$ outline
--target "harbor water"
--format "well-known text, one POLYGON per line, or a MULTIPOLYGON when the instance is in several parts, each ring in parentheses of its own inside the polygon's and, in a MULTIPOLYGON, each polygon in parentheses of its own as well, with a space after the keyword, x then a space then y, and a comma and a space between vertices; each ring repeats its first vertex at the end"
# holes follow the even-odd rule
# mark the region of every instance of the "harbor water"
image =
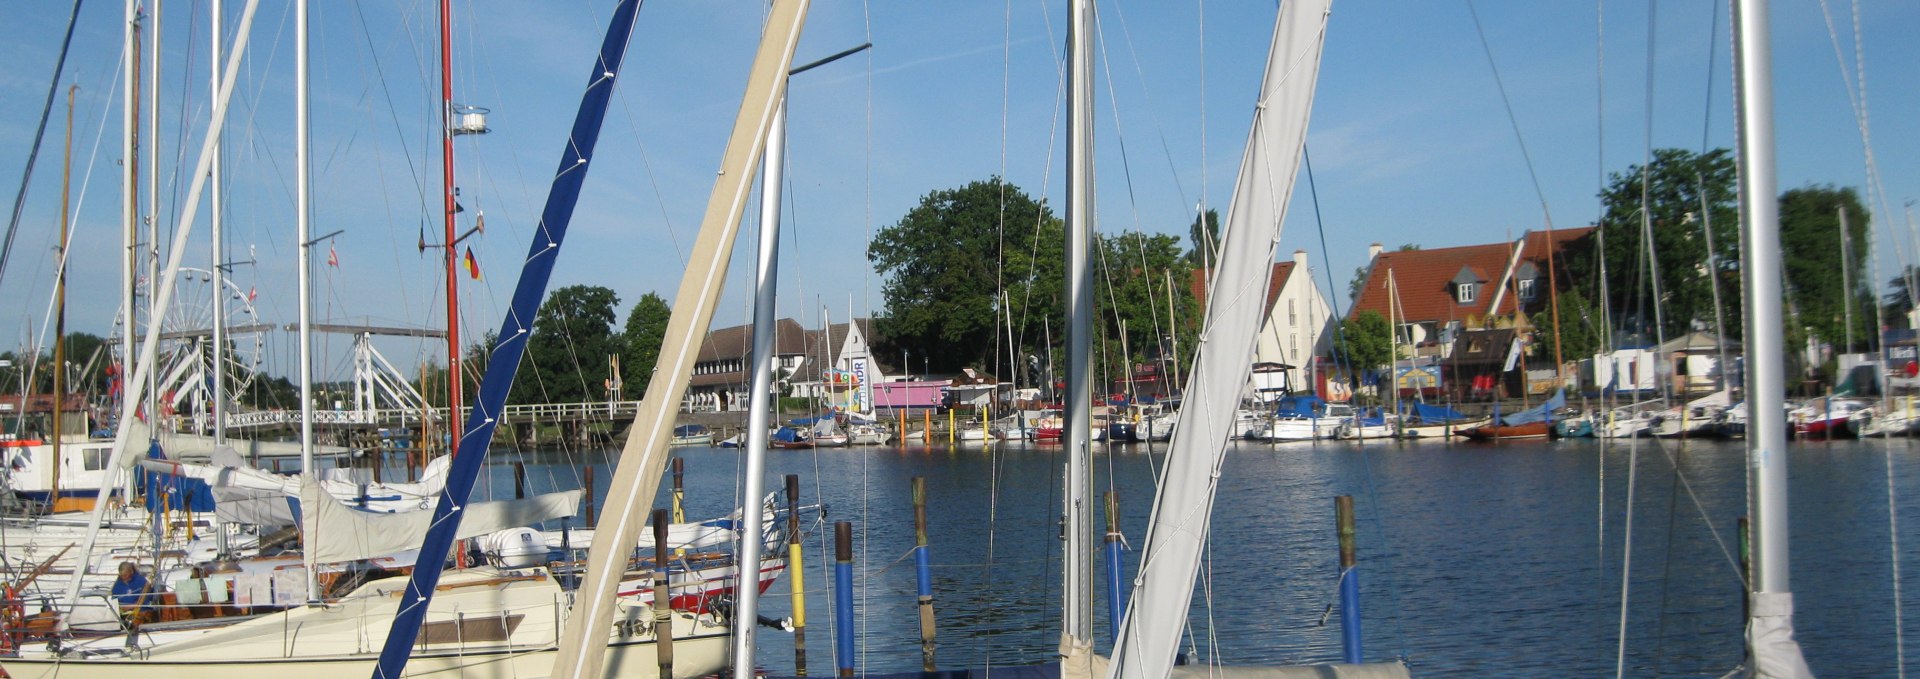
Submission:
MULTIPOLYGON (((1435 442, 1233 444, 1220 480, 1209 549, 1190 620, 1188 658, 1234 664, 1330 662, 1340 657, 1337 575, 1334 497, 1355 496, 1367 660, 1403 659, 1422 676, 1611 676, 1622 644, 1629 676, 1721 676, 1741 662, 1743 621, 1736 526, 1747 502, 1742 450, 1738 442, 1577 440, 1489 445, 1435 442)), ((803 503, 824 502, 828 516, 808 515, 807 583, 809 674, 833 675, 831 521, 854 522, 856 666, 865 673, 919 670, 910 478, 926 476, 941 669, 1036 663, 1050 661, 1059 645, 1062 451, 1059 445, 915 446, 772 451, 767 489, 779 489, 779 474, 800 474, 803 503)), ((1889 460, 1902 535, 1920 524, 1920 446, 1900 440, 1791 444, 1792 566, 1799 639, 1814 670, 1823 676, 1892 676, 1898 671, 1893 545, 1909 580, 1920 567, 1920 539, 1893 540, 1889 527, 1889 460)), ((1161 457, 1143 443, 1095 449, 1096 493, 1118 493, 1126 539, 1142 546, 1161 457)), ((531 491, 578 487, 586 466, 597 466, 595 498, 606 497, 608 450, 515 451, 495 449, 482 493, 511 497, 514 461, 524 462, 531 491)), ((685 459, 688 518, 719 516, 737 507, 737 449, 676 448, 685 459)), ((770 673, 794 672, 792 634, 762 628, 755 663, 770 673)), ((788 616, 791 579, 782 578, 761 601, 763 616, 788 616)), ((1920 593, 1904 589, 1906 632, 1920 632, 1920 593)), ((1109 645, 1103 585, 1095 587, 1098 649, 1109 645)), ((1139 553, 1128 550, 1125 576, 1130 582, 1139 553)))

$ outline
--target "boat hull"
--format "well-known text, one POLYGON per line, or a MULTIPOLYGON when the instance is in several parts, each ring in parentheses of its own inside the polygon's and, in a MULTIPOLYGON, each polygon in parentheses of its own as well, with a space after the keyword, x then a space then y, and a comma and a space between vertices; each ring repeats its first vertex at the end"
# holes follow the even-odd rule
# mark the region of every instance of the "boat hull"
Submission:
MULTIPOLYGON (((12 679, 125 679, 136 676, 146 679, 259 679, 268 673, 275 679, 341 679, 345 677, 371 676, 378 662, 378 654, 356 654, 344 656, 301 658, 163 660, 130 658, 108 659, 73 659, 7 658, 0 665, 12 679)), ((417 652, 408 662, 404 676, 456 679, 514 679, 551 674, 557 649, 549 646, 541 648, 497 648, 417 652)), ((725 667, 730 635, 722 631, 673 639, 674 677, 689 678, 712 674, 725 667)), ((629 641, 609 640, 603 677, 610 679, 660 679, 654 640, 647 638, 629 641)))
POLYGON ((1471 440, 1482 441, 1544 439, 1550 436, 1552 429, 1550 424, 1545 422, 1537 422, 1519 425, 1490 425, 1463 430, 1458 433, 1471 440))

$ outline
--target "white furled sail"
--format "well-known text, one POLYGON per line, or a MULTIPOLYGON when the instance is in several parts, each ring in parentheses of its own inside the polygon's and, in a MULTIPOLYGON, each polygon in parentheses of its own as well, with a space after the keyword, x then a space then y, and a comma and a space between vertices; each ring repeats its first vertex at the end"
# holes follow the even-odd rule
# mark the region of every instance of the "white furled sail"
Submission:
POLYGON ((1318 74, 1331 0, 1286 0, 1279 9, 1260 98, 1227 217, 1199 351, 1186 388, 1181 425, 1172 442, 1164 480, 1154 505, 1144 556, 1107 675, 1114 678, 1169 677, 1188 615, 1222 463, 1241 389, 1248 380, 1274 256, 1299 167, 1318 74))

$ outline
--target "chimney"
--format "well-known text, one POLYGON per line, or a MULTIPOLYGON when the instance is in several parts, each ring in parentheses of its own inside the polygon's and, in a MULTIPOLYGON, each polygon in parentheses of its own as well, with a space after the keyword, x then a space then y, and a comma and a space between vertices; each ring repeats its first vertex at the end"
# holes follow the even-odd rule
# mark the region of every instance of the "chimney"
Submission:
POLYGON ((1379 256, 1383 250, 1383 244, 1376 242, 1368 245, 1368 259, 1370 263, 1379 256))
POLYGON ((1293 254, 1293 261, 1297 269, 1304 271, 1308 268, 1307 252, 1303 249, 1298 249, 1293 254))

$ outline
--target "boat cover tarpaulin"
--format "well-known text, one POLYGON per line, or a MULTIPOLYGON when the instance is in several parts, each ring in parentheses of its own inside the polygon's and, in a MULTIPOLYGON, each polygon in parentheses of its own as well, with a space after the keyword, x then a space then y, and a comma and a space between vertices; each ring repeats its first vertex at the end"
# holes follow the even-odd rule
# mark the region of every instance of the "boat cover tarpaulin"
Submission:
POLYGON ((1283 397, 1277 404, 1275 414, 1284 417, 1318 417, 1323 415, 1325 411, 1325 401, 1316 396, 1308 395, 1283 397))
MULTIPOLYGON (((302 477, 300 521, 307 537, 306 548, 312 550, 315 563, 334 563, 379 557, 417 549, 436 513, 427 511, 381 513, 361 511, 338 501, 311 477, 302 477)), ((471 538, 504 529, 521 527, 576 514, 583 491, 574 490, 535 496, 527 499, 468 503, 459 517, 455 539, 471 538)))
POLYGON ((1471 419, 1465 414, 1444 405, 1432 405, 1408 402, 1402 404, 1403 414, 1416 418, 1425 423, 1439 423, 1463 421, 1471 419))
POLYGON ((1566 407, 1566 402, 1564 388, 1556 393, 1554 397, 1534 408, 1506 416, 1500 420, 1503 424, 1511 426, 1547 421, 1552 412, 1566 407))

